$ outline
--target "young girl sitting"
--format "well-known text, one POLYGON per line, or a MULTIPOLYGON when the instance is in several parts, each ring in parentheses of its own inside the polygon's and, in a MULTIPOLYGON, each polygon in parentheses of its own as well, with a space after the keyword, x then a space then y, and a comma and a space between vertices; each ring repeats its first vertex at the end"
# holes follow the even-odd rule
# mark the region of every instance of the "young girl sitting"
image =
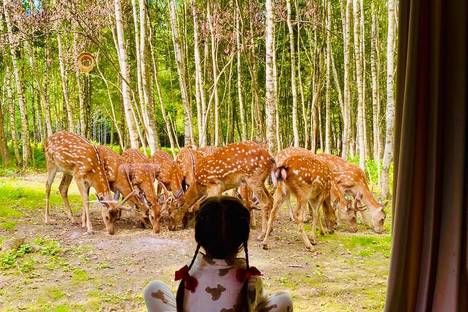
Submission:
POLYGON ((168 286, 159 281, 153 281, 144 289, 144 298, 148 311, 155 312, 183 311, 196 312, 208 312, 267 311, 271 312, 282 311, 293 311, 292 302, 289 295, 284 292, 277 292, 268 296, 264 293, 260 272, 254 267, 249 267, 248 245, 250 218, 249 212, 240 201, 233 197, 221 196, 208 198, 201 206, 196 216, 195 231, 195 239, 197 243, 197 248, 190 264, 183 267, 175 273, 175 280, 181 280, 175 298, 168 286), (245 252, 245 259, 236 257, 242 246, 245 252), (206 253, 199 252, 201 247, 206 253))

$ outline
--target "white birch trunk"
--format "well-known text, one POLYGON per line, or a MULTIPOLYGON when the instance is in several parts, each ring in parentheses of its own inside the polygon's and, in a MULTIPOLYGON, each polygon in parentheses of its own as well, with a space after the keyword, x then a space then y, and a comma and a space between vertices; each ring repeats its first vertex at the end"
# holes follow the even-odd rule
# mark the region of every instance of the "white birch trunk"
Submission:
POLYGON ((24 97, 24 91, 22 81, 20 75, 20 71, 16 54, 16 50, 14 46, 14 40, 9 10, 8 11, 7 1, 4 1, 3 5, 4 9, 5 22, 7 27, 8 39, 9 44, 10 48, 10 52, 12 61, 13 72, 16 88, 17 94, 18 104, 20 111, 21 122, 22 144, 22 167, 25 168, 28 166, 28 162, 30 158, 31 153, 30 146, 30 142, 29 127, 27 115, 27 109, 24 97))
POLYGON ((387 44, 387 96, 386 119, 386 123, 385 146, 384 150, 381 187, 382 197, 386 199, 389 195, 389 171, 393 158, 394 121, 394 47, 394 0, 388 0, 388 21, 387 44))
POLYGON ((122 100, 124 108, 125 117, 128 129, 130 140, 130 148, 138 148, 139 144, 136 122, 133 115, 134 115, 130 98, 129 82, 130 76, 128 71, 127 62, 127 57, 126 53, 124 33, 122 21, 122 11, 121 4, 120 0, 114 0, 115 18, 117 37, 118 52, 119 60, 119 65, 121 77, 121 82, 122 100))
POLYGON ((68 80, 67 75, 65 68, 63 52, 62 37, 59 31, 57 34, 58 53, 61 81, 62 92, 64 107, 66 111, 67 121, 67 130, 73 132, 74 128, 73 119, 73 113, 69 98, 68 80))
POLYGON ((191 112, 191 108, 189 102, 186 82, 184 58, 182 53, 178 31, 176 11, 176 4, 175 0, 169 0, 169 12, 172 35, 173 46, 174 46, 175 59, 177 66, 177 70, 181 96, 185 114, 184 116, 185 132, 185 145, 189 145, 194 143, 193 138, 192 122, 191 112))
POLYGON ((276 108, 274 67, 274 55, 275 51, 274 44, 274 32, 273 9, 273 5, 272 0, 266 0, 265 6, 266 10, 266 23, 265 34, 266 56, 266 63, 265 67, 266 73, 265 101, 266 129, 266 137, 270 152, 276 152, 277 148, 277 144, 275 136, 276 132, 275 125, 276 108))
POLYGON ((291 0, 286 0, 287 12, 287 22, 289 37, 290 52, 291 64, 290 63, 291 69, 291 81, 292 103, 292 118, 293 126, 292 124, 293 132, 293 143, 295 147, 299 147, 299 134, 298 127, 297 104, 297 96, 296 73, 296 66, 295 47, 293 27, 291 19, 292 11, 291 4, 291 0))

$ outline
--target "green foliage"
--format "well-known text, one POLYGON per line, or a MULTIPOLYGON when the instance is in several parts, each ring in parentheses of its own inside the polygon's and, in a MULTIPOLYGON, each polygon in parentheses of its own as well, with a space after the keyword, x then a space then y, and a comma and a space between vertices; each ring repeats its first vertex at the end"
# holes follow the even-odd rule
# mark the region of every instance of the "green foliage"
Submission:
POLYGON ((50 240, 39 237, 38 237, 33 240, 33 242, 38 248, 41 254, 47 256, 55 256, 59 255, 62 251, 62 249, 57 241, 53 240, 50 240))
POLYGON ((8 269, 12 268, 16 266, 19 259, 23 258, 25 254, 28 254, 32 252, 32 247, 28 244, 22 244, 16 249, 11 249, 4 252, 0 253, 0 268, 4 269, 8 269))

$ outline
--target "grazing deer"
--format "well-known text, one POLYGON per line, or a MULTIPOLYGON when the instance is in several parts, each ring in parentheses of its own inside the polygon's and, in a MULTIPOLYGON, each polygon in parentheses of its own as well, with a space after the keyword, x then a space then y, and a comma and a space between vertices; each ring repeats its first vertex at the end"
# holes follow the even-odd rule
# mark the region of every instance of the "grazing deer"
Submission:
POLYGON ((86 227, 89 234, 93 232, 89 211, 89 191, 92 186, 95 190, 97 199, 102 205, 101 214, 106 228, 109 234, 114 234, 115 231, 114 224, 120 214, 121 206, 113 199, 110 186, 107 178, 104 166, 103 161, 96 147, 80 136, 66 131, 62 131, 54 134, 47 139, 44 146, 45 152, 48 176, 46 183, 46 194, 45 223, 50 223, 49 214, 50 203, 49 201, 51 186, 55 177, 57 172, 63 172, 63 176, 59 188, 69 219, 75 223, 68 199, 68 188, 74 177, 83 201, 82 227, 86 227))
POLYGON ((160 173, 161 169, 160 165, 156 164, 137 149, 129 149, 124 151, 121 156, 124 162, 129 165, 131 170, 128 171, 127 179, 132 182, 131 184, 148 209, 145 211, 149 211, 149 217, 154 233, 160 233, 160 221, 162 206, 166 204, 162 195, 156 198, 156 191, 154 185, 156 178, 160 173))
POLYGON ((103 161, 106 172, 111 188, 114 193, 114 199, 118 199, 121 194, 124 198, 128 196, 130 204, 136 209, 137 217, 140 222, 140 226, 144 227, 147 222, 149 213, 148 212, 154 203, 150 199, 153 197, 151 189, 153 183, 151 174, 147 172, 155 169, 145 165, 143 166, 130 164, 121 156, 108 147, 104 146, 99 146, 97 147, 103 161))
MULTIPOLYGON (((357 231, 357 226, 355 221, 355 212, 350 206, 346 200, 344 195, 338 187, 334 178, 331 182, 330 193, 331 199, 334 207, 340 207, 340 210, 338 210, 339 221, 349 225, 349 229, 352 233, 357 231)), ((318 156, 311 151, 307 149, 299 147, 290 147, 282 150, 278 153, 275 159, 277 166, 279 166, 287 159, 292 156, 296 156, 307 155, 313 157, 318 156)), ((324 231, 320 218, 318 220, 322 233, 327 233, 333 232, 334 228, 327 227, 324 231)), ((332 224, 335 222, 325 219, 326 224, 332 224)), ((292 218, 294 221, 294 217, 292 214, 292 218)), ((320 211, 317 212, 320 214, 320 211)), ((291 207, 290 212, 291 214, 291 207)))
POLYGON ((158 182, 163 184, 163 190, 169 189, 173 194, 176 200, 180 198, 183 194, 186 189, 185 181, 183 172, 178 164, 170 155, 165 152, 161 150, 155 152, 151 159, 154 163, 160 165, 160 171, 158 177, 157 175, 158 182))
POLYGON ((180 223, 185 212, 191 210, 192 205, 206 196, 216 196, 227 190, 233 189, 245 184, 250 188, 259 202, 262 210, 262 230, 266 230, 266 224, 268 212, 271 205, 271 198, 264 184, 274 165, 274 161, 265 145, 249 141, 245 142, 235 143, 226 146, 217 148, 213 154, 203 157, 195 151, 191 150, 184 152, 192 165, 194 174, 183 199, 183 204, 171 211, 170 216, 171 222, 170 229, 175 230, 180 223))
POLYGON ((326 154, 318 154, 317 157, 329 165, 334 174, 335 180, 340 190, 345 194, 350 194, 353 196, 355 205, 355 211, 359 211, 365 223, 373 229, 377 233, 382 233, 384 229, 383 227, 386 216, 384 210, 384 206, 377 201, 369 188, 365 174, 362 169, 355 165, 349 163, 337 156, 326 154))
MULTIPOLYGON (((279 163, 273 173, 273 180, 276 185, 276 189, 274 195, 274 203, 269 217, 265 236, 262 245, 267 249, 267 240, 278 209, 290 193, 296 197, 297 202, 297 206, 294 210, 294 219, 305 245, 307 249, 311 250, 316 241, 316 223, 318 219, 318 211, 323 204, 327 222, 332 222, 335 214, 335 209, 338 204, 343 205, 343 202, 334 202, 331 197, 331 190, 333 182, 333 174, 327 164, 319 160, 313 155, 303 154, 290 156, 279 163), (311 231, 312 239, 311 243, 303 227, 304 209, 310 200, 312 207, 312 227, 311 231)), ((338 207, 338 212, 343 211, 343 207, 338 207)))

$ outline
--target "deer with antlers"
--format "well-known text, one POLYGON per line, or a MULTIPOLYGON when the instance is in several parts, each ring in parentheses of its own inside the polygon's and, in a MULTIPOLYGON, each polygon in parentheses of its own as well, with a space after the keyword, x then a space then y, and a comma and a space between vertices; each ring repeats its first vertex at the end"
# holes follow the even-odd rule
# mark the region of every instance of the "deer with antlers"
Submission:
MULTIPOLYGON (((108 147, 104 146, 98 146, 98 151, 102 158, 106 172, 111 188, 115 194, 113 199, 118 200, 121 194, 125 201, 129 201, 131 206, 135 207, 137 217, 140 222, 140 226, 145 227, 147 220, 152 221, 150 217, 149 211, 153 209, 157 210, 158 204, 154 196, 154 172, 159 169, 152 164, 140 163, 136 160, 134 164, 126 158, 118 154, 108 147)), ((159 232, 159 223, 151 222, 153 229, 155 233, 159 232)))
POLYGON ((69 218, 73 223, 75 222, 68 199, 68 188, 74 177, 83 201, 82 227, 87 227, 87 233, 91 234, 93 230, 89 212, 89 191, 91 187, 95 189, 97 199, 102 205, 101 214, 106 228, 109 234, 114 234, 115 231, 114 224, 120 214, 121 206, 117 201, 113 199, 110 186, 106 174, 103 161, 96 147, 80 136, 66 131, 62 131, 54 134, 47 139, 44 146, 46 159, 48 177, 46 183, 46 193, 45 224, 50 222, 49 212, 50 204, 49 200, 51 187, 57 172, 63 172, 63 176, 59 188, 69 218))
POLYGON ((134 184, 136 190, 142 194, 142 198, 146 205, 149 209, 146 211, 146 215, 148 215, 153 228, 153 233, 159 233, 160 229, 160 223, 161 211, 165 210, 166 200, 166 195, 162 194, 156 197, 158 193, 157 189, 155 189, 154 184, 161 172, 161 166, 155 163, 138 150, 136 149, 128 149, 122 153, 122 159, 133 168, 137 168, 141 170, 141 174, 135 174, 129 178, 134 184))
POLYGON ((234 143, 223 147, 219 147, 211 154, 203 157, 200 152, 198 156, 195 151, 187 151, 188 158, 193 167, 193 176, 190 180, 188 189, 183 198, 183 203, 170 212, 170 216, 171 222, 170 229, 176 229, 185 213, 190 210, 195 203, 206 196, 216 196, 227 190, 233 189, 245 184, 252 190, 258 200, 262 210, 262 230, 266 230, 266 224, 268 212, 271 205, 271 198, 264 184, 274 165, 274 161, 265 145, 248 141, 246 142, 234 143))
POLYGON ((277 165, 272 175, 273 181, 276 187, 273 198, 274 203, 269 217, 265 236, 262 245, 267 249, 267 240, 277 211, 283 202, 288 199, 290 194, 294 195, 297 201, 297 206, 293 211, 295 223, 307 249, 311 250, 316 242, 316 225, 319 217, 318 212, 323 204, 327 228, 334 228, 336 211, 340 219, 348 223, 355 227, 355 218, 343 197, 334 184, 332 172, 327 164, 317 159, 314 154, 307 150, 295 149, 285 149, 276 156, 277 165), (304 229, 303 225, 305 208, 309 202, 312 206, 311 212, 312 216, 312 244, 304 229))
POLYGON ((178 200, 183 194, 187 187, 185 183, 184 176, 183 172, 177 162, 168 154, 161 150, 154 153, 151 159, 154 163, 160 166, 160 171, 157 177, 159 183, 161 183, 162 193, 167 197, 166 201, 170 199, 170 197, 168 194, 168 190, 170 190, 175 200, 178 200))
POLYGON ((354 210, 360 212, 365 223, 369 226, 377 233, 383 233, 383 227, 386 216, 384 210, 384 206, 377 201, 369 188, 365 174, 362 169, 355 165, 349 163, 337 156, 326 154, 317 154, 317 157, 328 164, 333 172, 335 180, 340 190, 345 194, 351 194, 354 199, 354 210))

